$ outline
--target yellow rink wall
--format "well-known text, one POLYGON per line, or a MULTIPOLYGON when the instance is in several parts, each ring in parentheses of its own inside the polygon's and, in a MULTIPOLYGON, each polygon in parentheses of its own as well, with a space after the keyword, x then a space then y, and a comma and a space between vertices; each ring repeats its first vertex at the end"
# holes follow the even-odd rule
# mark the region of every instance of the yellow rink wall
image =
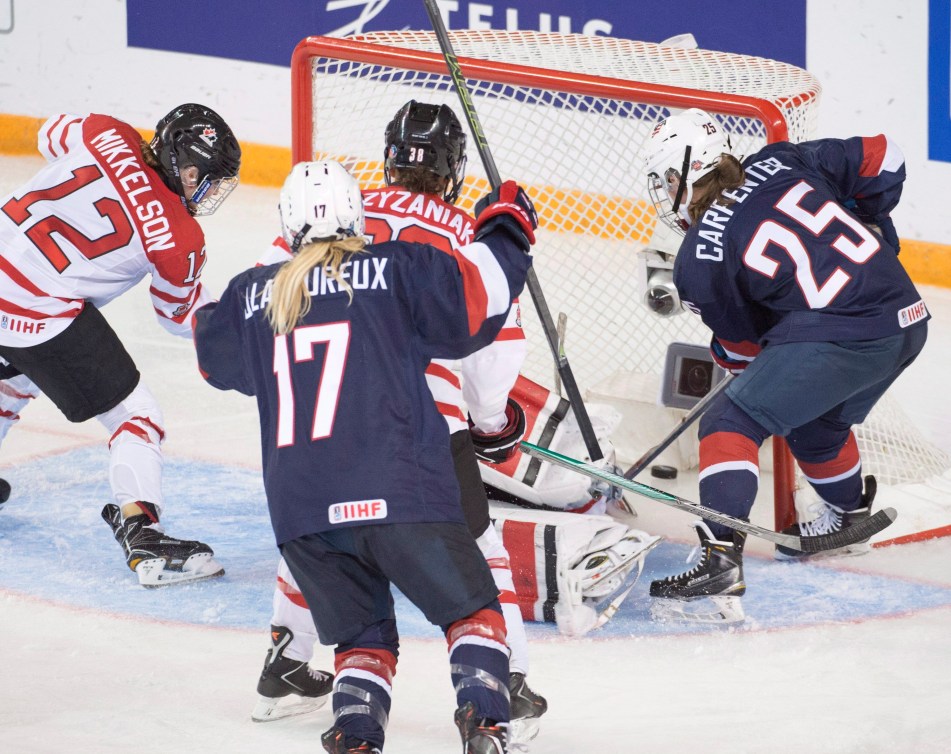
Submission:
MULTIPOLYGON (((951 288, 951 246, 932 242, 901 239, 901 260, 912 279, 917 283, 951 288)), ((287 174, 291 160, 289 148, 242 142, 241 180, 245 183, 263 186, 280 186, 287 174)), ((44 119, 0 113, 0 154, 22 156, 37 155, 36 135, 44 119)), ((147 129, 139 129, 145 138, 151 138, 152 132, 147 129)), ((551 191, 551 187, 542 190, 542 194, 551 191)))

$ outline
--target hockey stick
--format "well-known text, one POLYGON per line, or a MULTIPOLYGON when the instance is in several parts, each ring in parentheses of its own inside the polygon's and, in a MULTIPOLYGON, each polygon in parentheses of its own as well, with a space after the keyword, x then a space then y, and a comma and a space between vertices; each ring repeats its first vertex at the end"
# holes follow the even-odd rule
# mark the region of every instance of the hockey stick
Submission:
POLYGON ((659 443, 651 448, 622 475, 629 480, 633 479, 665 450, 695 421, 703 414, 713 401, 726 387, 732 378, 728 373, 725 378, 706 394, 681 420, 680 424, 665 438, 659 443))
POLYGON ((663 491, 631 480, 588 463, 521 441, 520 446, 524 452, 551 463, 649 498, 678 509, 693 513, 705 519, 719 523, 732 529, 745 532, 782 546, 808 553, 815 553, 845 547, 865 541, 891 524, 898 517, 895 509, 890 507, 879 511, 860 523, 837 532, 814 536, 803 537, 779 533, 749 523, 663 491))
MULTIPOLYGON (((555 362, 569 402, 573 410, 591 462, 601 461, 604 457, 566 356, 560 352, 554 322, 533 268, 529 268, 526 283, 532 298, 555 362)), ((453 85, 460 99, 467 122, 475 139, 476 147, 493 190, 501 185, 502 181, 477 114, 467 85, 440 14, 436 0, 424 0, 425 6, 445 60, 453 85)))

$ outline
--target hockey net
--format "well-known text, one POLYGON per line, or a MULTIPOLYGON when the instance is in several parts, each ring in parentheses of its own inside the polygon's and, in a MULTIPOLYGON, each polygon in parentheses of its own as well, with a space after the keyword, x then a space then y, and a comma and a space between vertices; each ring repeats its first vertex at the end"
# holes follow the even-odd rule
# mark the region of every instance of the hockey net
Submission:
MULTIPOLYGON (((670 251, 677 245, 663 238, 645 188, 642 149, 652 126, 667 115, 689 107, 701 107, 716 116, 730 135, 736 154, 750 154, 772 140, 800 141, 815 136, 820 87, 812 75, 797 67, 768 59, 603 37, 533 32, 456 31, 449 34, 499 173, 526 186, 542 218, 534 255, 538 278, 553 316, 566 315, 565 349, 582 394, 623 398, 632 385, 647 385, 654 401, 669 342, 709 343, 709 331, 691 314, 660 318, 643 304, 646 247, 670 251)), ((461 107, 433 32, 377 32, 345 39, 308 37, 297 46, 292 63, 293 160, 333 157, 345 163, 364 186, 383 185, 384 128, 398 108, 411 99, 448 105, 461 115, 461 107)), ((948 457, 926 442, 892 404, 878 411, 858 433, 867 472, 877 474, 881 485, 917 481, 948 469, 948 457)), ((520 305, 530 353, 523 374, 550 388, 557 382, 552 355, 532 303, 525 292, 520 305)), ((490 189, 470 132, 467 178, 458 206, 468 211, 490 189)))

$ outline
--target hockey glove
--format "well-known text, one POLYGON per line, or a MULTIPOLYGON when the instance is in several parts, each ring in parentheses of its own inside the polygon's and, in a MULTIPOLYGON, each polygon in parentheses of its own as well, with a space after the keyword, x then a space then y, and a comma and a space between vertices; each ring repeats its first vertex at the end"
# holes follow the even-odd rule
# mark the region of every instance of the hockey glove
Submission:
POLYGON ((716 364, 731 374, 738 375, 748 366, 750 362, 732 358, 720 343, 714 335, 711 340, 710 349, 713 358, 716 364))
POLYGON ((514 455, 525 432, 526 424, 526 417, 523 409, 514 399, 508 398, 505 411, 506 425, 497 432, 485 434, 479 431, 469 418, 470 433, 477 457, 481 460, 493 464, 500 464, 506 462, 514 455))
POLYGON ((507 230, 524 252, 528 253, 535 240, 534 231, 538 226, 538 217, 534 205, 525 191, 513 181, 506 181, 477 202, 475 209, 476 218, 474 239, 478 240, 500 226, 507 230))

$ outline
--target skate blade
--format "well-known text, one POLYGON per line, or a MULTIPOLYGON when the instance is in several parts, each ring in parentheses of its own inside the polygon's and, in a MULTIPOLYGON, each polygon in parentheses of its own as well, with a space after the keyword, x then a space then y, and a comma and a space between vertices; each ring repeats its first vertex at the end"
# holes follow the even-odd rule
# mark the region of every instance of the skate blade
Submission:
POLYGON ((530 742, 536 738, 540 729, 540 721, 538 717, 527 717, 511 720, 509 726, 509 736, 508 751, 511 753, 520 752, 528 752, 530 742))
POLYGON ((137 564, 135 571, 138 577, 140 585, 147 588, 154 588, 179 584, 217 577, 224 575, 224 568, 214 560, 212 555, 208 553, 201 553, 190 556, 182 565, 180 569, 166 569, 167 562, 165 558, 154 558, 144 560, 137 564))
POLYGON ((290 717, 311 713, 323 707, 330 695, 329 693, 319 697, 299 697, 295 695, 281 698, 260 697, 251 714, 252 722, 269 722, 290 717))
POLYGON ((746 620, 740 597, 732 596, 712 596, 683 600, 664 598, 654 598, 649 609, 653 620, 661 622, 679 621, 706 624, 717 624, 726 625, 740 623, 746 620))

